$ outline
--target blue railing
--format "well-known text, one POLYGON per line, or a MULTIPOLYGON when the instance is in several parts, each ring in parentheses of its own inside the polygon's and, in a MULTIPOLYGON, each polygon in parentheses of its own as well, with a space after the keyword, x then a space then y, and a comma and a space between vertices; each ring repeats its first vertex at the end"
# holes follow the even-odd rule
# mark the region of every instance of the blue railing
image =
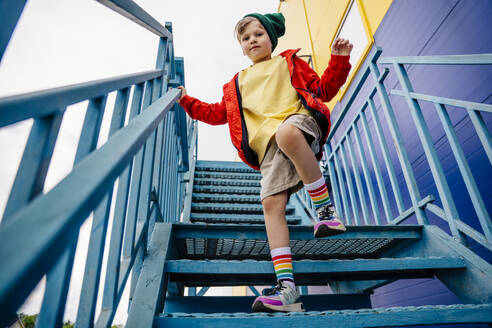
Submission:
MULTIPOLYGON (((447 106, 459 107, 466 110, 490 163, 492 163, 492 139, 481 113, 492 113, 492 105, 415 93, 404 65, 492 65, 492 54, 453 56, 432 56, 379 58, 383 51, 377 47, 361 71, 359 79, 342 107, 337 121, 333 124, 326 146, 323 167, 328 171, 335 205, 343 218, 351 225, 370 224, 398 224, 415 214, 418 224, 428 224, 427 211, 446 221, 453 237, 466 245, 466 235, 488 249, 492 251, 492 221, 450 119, 447 106), (383 65, 392 64, 402 90, 391 90, 392 95, 405 97, 421 144, 433 178, 442 207, 435 204, 433 195, 422 196, 401 134, 400 125, 410 122, 398 122, 385 86, 384 82, 390 71, 387 67, 381 74, 377 64, 383 65), (440 160, 437 155, 429 130, 418 101, 432 102, 444 129, 446 137, 463 178, 477 216, 483 234, 461 220, 440 160), (353 108, 357 97, 361 98, 361 89, 368 93, 357 109, 353 108), (399 183, 395 169, 398 161, 404 178, 404 183, 399 183), (377 93, 384 121, 378 115, 374 97, 377 93), (392 158, 387 140, 392 140, 397 159, 392 158), (408 193, 411 205, 405 209, 403 192, 408 193), (368 76, 372 76, 373 84, 367 83, 368 76), (391 136, 385 139, 384 130, 391 136), (347 119, 349 110, 353 115, 347 119), (369 125, 369 118, 372 123, 372 130, 369 125), (346 131, 340 131, 343 125, 346 131), (381 156, 385 164, 380 163, 381 156), (388 184, 383 178, 387 176, 388 184)), ((400 106, 398 111, 409 110, 400 106)))
POLYGON ((190 124, 190 132, 191 130, 189 141, 189 169, 184 178, 183 182, 186 183, 184 200, 183 201, 183 214, 181 220, 184 222, 190 222, 191 209, 192 199, 192 192, 194 183, 194 179, 195 167, 197 156, 197 138, 198 136, 197 121, 191 119, 190 124))
POLYGON ((16 317, 16 312, 42 278, 46 276, 46 288, 37 327, 61 327, 80 227, 91 216, 92 226, 76 323, 77 327, 110 326, 131 272, 130 303, 155 221, 174 222, 179 220, 184 203, 185 185, 182 181, 190 167, 189 149, 196 141, 195 123, 188 120, 184 112, 176 103, 180 92, 170 86, 184 84, 183 59, 174 57, 171 24, 161 25, 131 0, 99 1, 159 36, 159 45, 155 70, 8 97, 0 98, 0 128, 32 118, 33 123, 0 226, 0 326, 5 326, 16 317), (73 170, 46 194, 42 193, 62 120, 68 106, 88 100, 87 109, 76 152, 73 170), (110 92, 117 92, 107 142, 97 149, 103 115, 107 111, 106 100, 110 92), (99 290, 105 249, 108 254, 104 290, 99 290), (99 317, 95 318, 97 296, 102 297, 102 307, 99 317))

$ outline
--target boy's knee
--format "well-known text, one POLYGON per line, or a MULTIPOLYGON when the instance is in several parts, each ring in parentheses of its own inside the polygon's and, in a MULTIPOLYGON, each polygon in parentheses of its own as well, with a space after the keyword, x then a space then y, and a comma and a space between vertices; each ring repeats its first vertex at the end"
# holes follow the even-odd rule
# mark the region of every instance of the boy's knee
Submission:
POLYGON ((264 212, 269 213, 283 211, 285 211, 285 206, 286 202, 287 194, 288 193, 284 192, 282 193, 267 197, 262 200, 262 204, 264 212))
POLYGON ((276 141, 278 145, 281 149, 285 146, 291 145, 302 137, 303 137, 303 134, 301 130, 296 127, 292 125, 286 124, 287 125, 282 125, 277 131, 275 135, 276 141))

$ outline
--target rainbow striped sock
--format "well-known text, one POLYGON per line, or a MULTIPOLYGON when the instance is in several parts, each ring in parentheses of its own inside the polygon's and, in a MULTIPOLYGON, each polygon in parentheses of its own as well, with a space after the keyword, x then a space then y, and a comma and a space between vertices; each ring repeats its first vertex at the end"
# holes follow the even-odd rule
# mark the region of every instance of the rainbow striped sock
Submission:
POLYGON ((291 251, 290 247, 283 247, 279 248, 271 249, 271 255, 274 267, 275 272, 277 277, 277 281, 281 280, 292 287, 292 289, 295 289, 295 285, 293 273, 292 259, 291 255, 291 251))
POLYGON ((325 180, 322 175, 321 178, 314 182, 309 184, 304 184, 305 189, 306 189, 310 196, 316 209, 317 209, 326 205, 332 205, 328 192, 325 180))

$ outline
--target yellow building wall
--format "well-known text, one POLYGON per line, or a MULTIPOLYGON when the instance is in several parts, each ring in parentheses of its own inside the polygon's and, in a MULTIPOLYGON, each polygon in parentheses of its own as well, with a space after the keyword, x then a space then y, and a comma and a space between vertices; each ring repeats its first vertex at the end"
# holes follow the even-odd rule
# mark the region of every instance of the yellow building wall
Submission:
POLYGON ((273 54, 278 54, 287 49, 293 49, 302 48, 298 54, 299 55, 312 55, 309 33, 306 19, 304 13, 303 1, 284 1, 280 2, 279 9, 286 18, 286 30, 285 35, 278 40, 278 44, 273 54))
POLYGON ((320 75, 326 69, 331 55, 330 44, 337 30, 339 24, 343 16, 346 7, 350 0, 301 0, 305 5, 306 15, 311 32, 311 36, 313 47, 315 69, 320 75))
MULTIPOLYGON (((331 54, 331 44, 343 19, 351 0, 281 0, 278 9, 286 18, 286 32, 284 36, 280 38, 275 53, 275 55, 287 49, 297 48, 301 48, 299 54, 312 56, 315 71, 321 76, 324 71, 327 67, 331 54)), ((357 2, 362 15, 365 19, 364 24, 368 30, 367 33, 371 36, 373 36, 384 16, 392 3, 392 0, 353 0, 357 2)), ((363 60, 361 60, 358 66, 351 72, 351 76, 347 79, 347 87, 344 87, 345 91, 357 72, 363 60)), ((328 103, 329 108, 333 108, 337 101, 345 94, 340 91, 335 98, 328 103)))
POLYGON ((366 16, 373 36, 374 34, 390 6, 393 0, 362 0, 361 2, 364 12, 365 10, 366 16))

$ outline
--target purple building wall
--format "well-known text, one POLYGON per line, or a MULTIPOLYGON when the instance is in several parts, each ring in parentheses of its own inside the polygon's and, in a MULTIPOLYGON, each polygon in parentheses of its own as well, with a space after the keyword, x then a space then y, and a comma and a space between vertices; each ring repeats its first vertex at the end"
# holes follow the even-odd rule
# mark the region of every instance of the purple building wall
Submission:
MULTIPOLYGON (((375 34, 375 45, 384 49, 381 57, 404 56, 453 55, 492 53, 492 0, 466 0, 395 0, 391 6, 375 34)), ((405 66, 416 92, 457 99, 492 104, 492 66, 405 66)), ((372 296, 373 307, 450 304, 462 302, 437 279, 415 279, 411 280, 401 280, 377 289, 372 296)), ((433 104, 424 102, 419 102, 432 135, 432 139, 446 175, 462 221, 482 232, 475 212, 433 104)), ((488 210, 492 214, 492 168, 465 109, 448 107, 448 111, 455 129, 488 210)), ((422 197, 430 194, 436 196, 435 204, 441 206, 436 187, 404 97, 390 96, 422 197)), ((331 145, 335 146, 367 96, 369 88, 373 85, 370 77, 339 129, 331 145)), ((389 131, 384 123, 383 128, 401 188, 406 209, 410 207, 410 199, 389 131)), ((492 253, 469 238, 471 249, 491 264, 492 253)), ((391 66, 391 72, 385 82, 386 90, 401 89, 391 66)), ((388 176, 384 174, 384 179, 395 218, 397 210, 388 176)), ((446 222, 428 212, 429 222, 449 232, 446 222)), ((485 112, 482 116, 488 128, 492 132, 492 114, 485 112)), ((346 100, 333 109, 332 122, 336 121, 346 100)), ((385 122, 377 94, 375 98, 380 120, 385 122)), ((415 217, 410 217, 401 224, 417 224, 415 217)), ((374 139, 375 133, 372 118, 367 116, 374 139)), ((482 327, 482 325, 458 325, 455 327, 482 327)), ((382 154, 378 153, 379 162, 384 165, 382 154)), ((362 136, 364 131, 358 126, 362 136)))

